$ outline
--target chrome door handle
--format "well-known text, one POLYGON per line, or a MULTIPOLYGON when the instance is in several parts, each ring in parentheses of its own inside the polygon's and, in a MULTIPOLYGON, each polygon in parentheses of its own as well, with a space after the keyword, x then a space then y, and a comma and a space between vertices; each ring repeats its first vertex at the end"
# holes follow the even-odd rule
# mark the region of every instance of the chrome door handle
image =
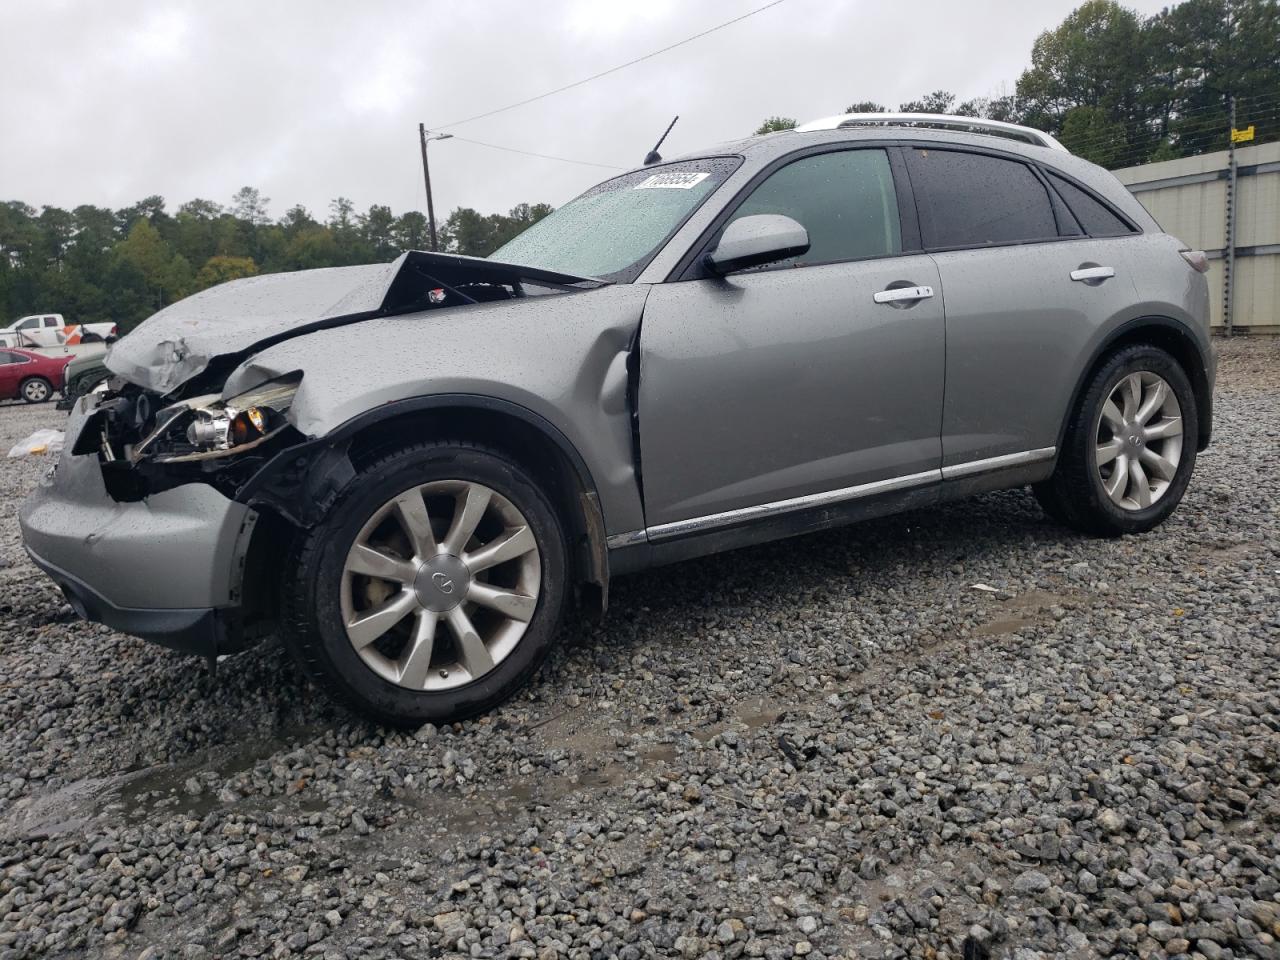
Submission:
POLYGON ((1071 271, 1070 276, 1071 280, 1077 281, 1104 280, 1115 276, 1115 271, 1113 268, 1104 266, 1097 266, 1095 267, 1080 268, 1071 271))
POLYGON ((927 299, 933 297, 934 292, 932 287, 925 285, 909 287, 893 288, 874 293, 873 298, 874 302, 883 304, 902 301, 927 299))

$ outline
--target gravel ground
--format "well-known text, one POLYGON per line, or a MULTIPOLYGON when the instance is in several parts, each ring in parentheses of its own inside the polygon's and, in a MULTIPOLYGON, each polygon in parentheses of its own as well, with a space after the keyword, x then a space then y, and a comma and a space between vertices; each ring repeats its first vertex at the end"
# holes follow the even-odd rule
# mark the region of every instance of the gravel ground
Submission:
MULTIPOLYGON (((56 591, 23 557, 12 506, 47 464, 31 459, 0 466, 0 776, 0 958, 75 955, 142 957, 768 957, 1275 957, 1280 954, 1280 588, 1280 341, 1223 342, 1216 433, 1180 511, 1154 534, 1111 541, 1088 540, 1049 524, 1025 491, 1003 493, 620 580, 605 624, 576 623, 543 675, 515 702, 480 721, 405 735, 369 726, 325 702, 272 644, 222 662, 215 678, 199 663, 75 619, 56 591)), ((61 416, 48 406, 0 408, 0 448, 61 416)))

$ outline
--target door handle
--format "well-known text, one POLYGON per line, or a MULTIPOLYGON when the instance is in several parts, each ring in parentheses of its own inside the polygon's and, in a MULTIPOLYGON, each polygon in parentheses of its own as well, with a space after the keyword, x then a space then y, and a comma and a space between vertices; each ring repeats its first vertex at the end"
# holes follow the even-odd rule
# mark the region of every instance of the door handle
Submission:
POLYGON ((1069 273, 1072 281, 1101 281, 1115 276, 1115 271, 1113 268, 1104 266, 1096 266, 1094 267, 1084 267, 1073 270, 1069 273))
POLYGON ((933 288, 927 285, 892 288, 873 293, 874 302, 882 304, 903 301, 911 301, 932 298, 934 294, 933 288))

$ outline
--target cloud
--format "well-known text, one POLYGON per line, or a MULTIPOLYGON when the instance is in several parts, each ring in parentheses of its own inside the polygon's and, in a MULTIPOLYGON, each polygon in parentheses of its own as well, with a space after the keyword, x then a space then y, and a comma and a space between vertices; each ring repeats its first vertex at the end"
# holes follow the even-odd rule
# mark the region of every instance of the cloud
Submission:
MULTIPOLYGON (((7 0, 0 5, 0 34, 11 40, 0 63, 1 198, 71 207, 83 202, 118 207, 159 192, 172 208, 196 196, 224 202, 243 184, 261 188, 277 216, 296 202, 323 213, 334 196, 349 196, 360 209, 382 202, 399 211, 425 208, 416 127, 450 122, 545 91, 656 50, 761 5, 764 0, 720 0, 696 5, 663 0, 496 0, 481 3, 306 0, 179 2, 7 0)), ((563 94, 453 130, 459 135, 537 152, 625 166, 637 165, 675 113, 682 117, 663 151, 669 156, 749 133, 766 115, 825 116, 859 98, 893 105, 943 86, 965 97, 990 94, 1016 81, 1038 32, 1054 26, 1076 5, 1074 0, 973 0, 969 3, 906 0, 890 5, 850 0, 788 0, 779 6, 707 37, 563 94)), ((432 145, 432 176, 438 211, 466 204, 488 213, 524 201, 560 204, 609 172, 503 153, 455 139, 432 145)), ((1139 10, 1155 12, 1162 2, 1141 0, 1139 10)))

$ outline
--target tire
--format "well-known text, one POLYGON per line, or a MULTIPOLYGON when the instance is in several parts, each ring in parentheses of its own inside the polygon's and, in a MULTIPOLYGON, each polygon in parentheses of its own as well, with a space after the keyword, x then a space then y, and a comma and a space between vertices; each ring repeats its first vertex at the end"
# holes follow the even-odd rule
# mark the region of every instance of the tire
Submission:
POLYGON ((31 404, 45 402, 51 398, 54 392, 51 382, 43 377, 33 376, 23 381, 19 391, 20 395, 25 402, 31 404))
POLYGON ((388 454, 362 468, 321 522, 295 545, 282 610, 287 644, 304 669, 330 692, 372 720, 403 727, 454 722, 482 713, 507 700, 536 674, 558 636, 568 592, 568 551, 561 521, 536 483, 519 464, 500 452, 466 442, 451 441, 417 445, 388 454), (451 552, 454 529, 465 529, 463 504, 470 505, 484 501, 473 533, 451 552), (422 516, 406 505, 414 501, 425 511, 431 536, 415 540, 406 515, 422 516), (357 546, 374 552, 378 570, 389 570, 389 579, 366 575, 369 552, 357 557, 357 546), (485 569, 481 564, 517 549, 522 551, 485 569), (497 610, 494 596, 519 608, 497 610))
POLYGON ((1198 431, 1197 407, 1189 379, 1177 361, 1165 351, 1145 344, 1121 348, 1105 359, 1086 383, 1070 419, 1053 476, 1032 488, 1048 516, 1085 533, 1107 537, 1146 532, 1163 522, 1178 506, 1194 469, 1198 431), (1136 397, 1132 404, 1125 398, 1127 391, 1136 397), (1150 406, 1146 422, 1139 422, 1150 406))

